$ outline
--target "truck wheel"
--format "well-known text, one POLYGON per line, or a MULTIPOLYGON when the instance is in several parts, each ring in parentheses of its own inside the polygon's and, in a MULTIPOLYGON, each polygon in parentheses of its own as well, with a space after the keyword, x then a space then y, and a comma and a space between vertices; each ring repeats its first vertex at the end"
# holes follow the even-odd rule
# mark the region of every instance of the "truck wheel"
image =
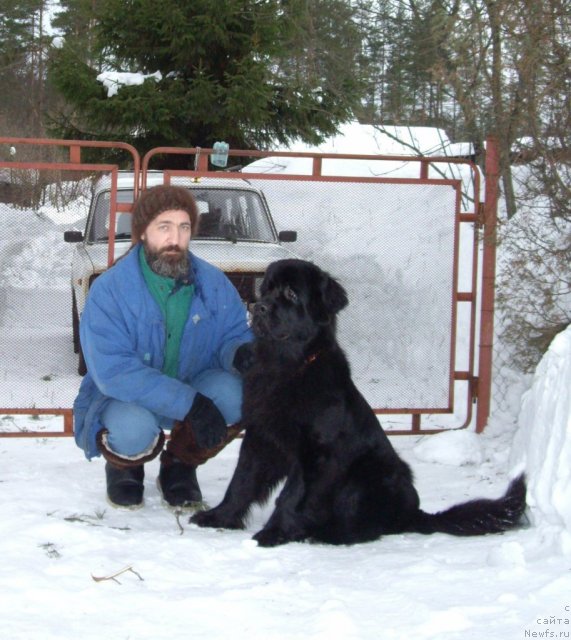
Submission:
POLYGON ((73 343, 74 353, 79 353, 80 349, 79 326, 79 318, 77 308, 77 303, 75 293, 72 289, 72 329, 73 343))
POLYGON ((78 375, 83 376, 87 373, 87 369, 82 350, 80 345, 79 349, 78 358, 78 375))

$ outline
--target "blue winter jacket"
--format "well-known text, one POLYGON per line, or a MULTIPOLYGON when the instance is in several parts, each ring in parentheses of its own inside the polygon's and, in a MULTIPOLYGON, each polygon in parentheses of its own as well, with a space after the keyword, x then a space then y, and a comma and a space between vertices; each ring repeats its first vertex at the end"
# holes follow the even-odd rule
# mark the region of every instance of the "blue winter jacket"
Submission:
POLYGON ((138 404, 161 416, 181 421, 189 410, 197 392, 187 383, 204 369, 219 368, 236 373, 231 364, 237 347, 252 339, 245 307, 236 290, 222 271, 190 253, 190 279, 196 286, 180 347, 178 380, 162 373, 165 345, 165 324, 161 310, 148 289, 139 265, 139 251, 143 249, 138 245, 93 283, 80 321, 80 339, 88 371, 83 379, 74 406, 74 432, 77 445, 83 449, 88 459, 99 455, 95 440, 96 433, 102 428, 101 414, 111 398, 138 404))

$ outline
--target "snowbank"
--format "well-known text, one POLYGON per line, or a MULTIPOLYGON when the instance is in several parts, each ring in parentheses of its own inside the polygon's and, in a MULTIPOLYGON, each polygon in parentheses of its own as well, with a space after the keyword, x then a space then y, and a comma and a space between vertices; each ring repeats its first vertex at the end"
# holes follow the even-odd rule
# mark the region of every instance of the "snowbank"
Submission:
MULTIPOLYGON (((380 126, 362 125, 357 122, 350 122, 339 126, 339 132, 318 145, 312 145, 299 141, 294 141, 285 149, 278 149, 298 153, 311 153, 411 156, 422 155, 431 155, 451 143, 443 130, 433 127, 380 126)), ((322 175, 333 175, 379 177, 398 177, 419 178, 419 164, 394 160, 388 161, 370 160, 327 159, 322 162, 322 175)), ((294 175, 311 175, 313 170, 312 159, 300 157, 269 157, 261 158, 244 167, 243 172, 270 173, 278 173, 294 175)), ((462 175, 461 170, 453 169, 456 178, 462 175)))
POLYGON ((418 154, 429 155, 450 144, 449 138, 444 130, 434 127, 386 126, 363 125, 355 121, 342 124, 339 128, 339 133, 327 139, 321 144, 316 146, 297 141, 288 146, 290 151, 353 154, 413 155, 418 154))
POLYGON ((514 475, 524 468, 528 478, 528 501, 535 526, 554 529, 564 552, 571 554, 571 325, 555 338, 537 368, 531 387, 524 395, 519 416, 519 429, 514 438, 511 454, 514 475))

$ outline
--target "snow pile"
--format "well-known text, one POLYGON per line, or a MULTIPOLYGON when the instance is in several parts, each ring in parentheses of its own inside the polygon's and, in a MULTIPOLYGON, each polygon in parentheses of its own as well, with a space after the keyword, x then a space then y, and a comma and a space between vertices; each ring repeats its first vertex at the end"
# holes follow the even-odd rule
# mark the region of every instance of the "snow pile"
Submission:
POLYGON ((428 155, 451 143, 444 130, 433 127, 383 126, 363 125, 357 122, 349 122, 339 126, 339 133, 329 138, 317 147, 299 141, 289 145, 289 151, 296 152, 311 152, 349 154, 414 155, 418 153, 428 155))
MULTIPOLYGON (((9 310, 6 297, 9 289, 25 289, 38 292, 40 296, 49 297, 46 291, 52 289, 69 293, 70 283, 70 268, 73 245, 63 242, 63 231, 70 228, 83 228, 89 205, 89 196, 86 192, 88 185, 87 181, 79 197, 68 203, 59 207, 49 204, 42 205, 36 210, 23 210, 4 206, 0 213, 5 232, 0 237, 0 254, 3 258, 0 262, 0 298, 4 303, 3 314, 9 310)), ((40 304, 37 309, 46 308, 40 304)))
POLYGON ((560 538, 562 549, 565 553, 571 553, 571 325, 555 338, 537 368, 531 388, 524 395, 519 416, 519 428, 514 439, 511 456, 514 474, 525 468, 528 479, 528 499, 534 524, 554 528, 561 533, 560 538))
MULTIPOLYGON (((286 149, 278 149, 291 152, 302 153, 347 154, 404 156, 431 155, 438 149, 451 143, 443 130, 432 127, 409 127, 361 125, 357 122, 350 122, 340 126, 339 133, 329 138, 316 147, 300 141, 294 142, 286 149)), ((322 175, 335 175, 377 177, 419 177, 419 164, 395 160, 388 161, 372 160, 351 160, 341 159, 323 159, 322 175)), ((312 175, 312 158, 280 156, 270 156, 265 158, 261 158, 244 167, 243 172, 272 173, 280 173, 292 175, 312 175)))

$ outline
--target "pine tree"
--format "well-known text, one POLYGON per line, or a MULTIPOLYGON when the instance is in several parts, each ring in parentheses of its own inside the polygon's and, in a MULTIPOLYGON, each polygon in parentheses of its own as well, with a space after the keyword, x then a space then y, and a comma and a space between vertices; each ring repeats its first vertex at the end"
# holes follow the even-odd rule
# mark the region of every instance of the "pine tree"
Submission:
MULTIPOLYGON (((319 37, 314 41, 323 44, 325 38, 347 44, 350 54, 359 48, 359 33, 350 20, 350 3, 342 1, 327 2, 316 0, 192 0, 97 0, 91 15, 94 39, 88 55, 84 56, 68 22, 64 46, 55 51, 51 63, 51 77, 71 107, 54 119, 58 134, 71 138, 116 139, 131 142, 142 152, 160 145, 195 146, 211 147, 216 140, 224 140, 235 148, 266 147, 273 143, 286 143, 296 136, 314 143, 335 132, 338 124, 349 119, 360 98, 351 64, 334 63, 327 51, 308 51, 316 26, 319 37), (110 99, 96 76, 102 70, 151 74, 160 72, 161 80, 148 80, 140 85, 123 87, 110 99), (335 15, 344 17, 339 25, 335 15)), ((78 8, 68 1, 62 23, 78 8)))

